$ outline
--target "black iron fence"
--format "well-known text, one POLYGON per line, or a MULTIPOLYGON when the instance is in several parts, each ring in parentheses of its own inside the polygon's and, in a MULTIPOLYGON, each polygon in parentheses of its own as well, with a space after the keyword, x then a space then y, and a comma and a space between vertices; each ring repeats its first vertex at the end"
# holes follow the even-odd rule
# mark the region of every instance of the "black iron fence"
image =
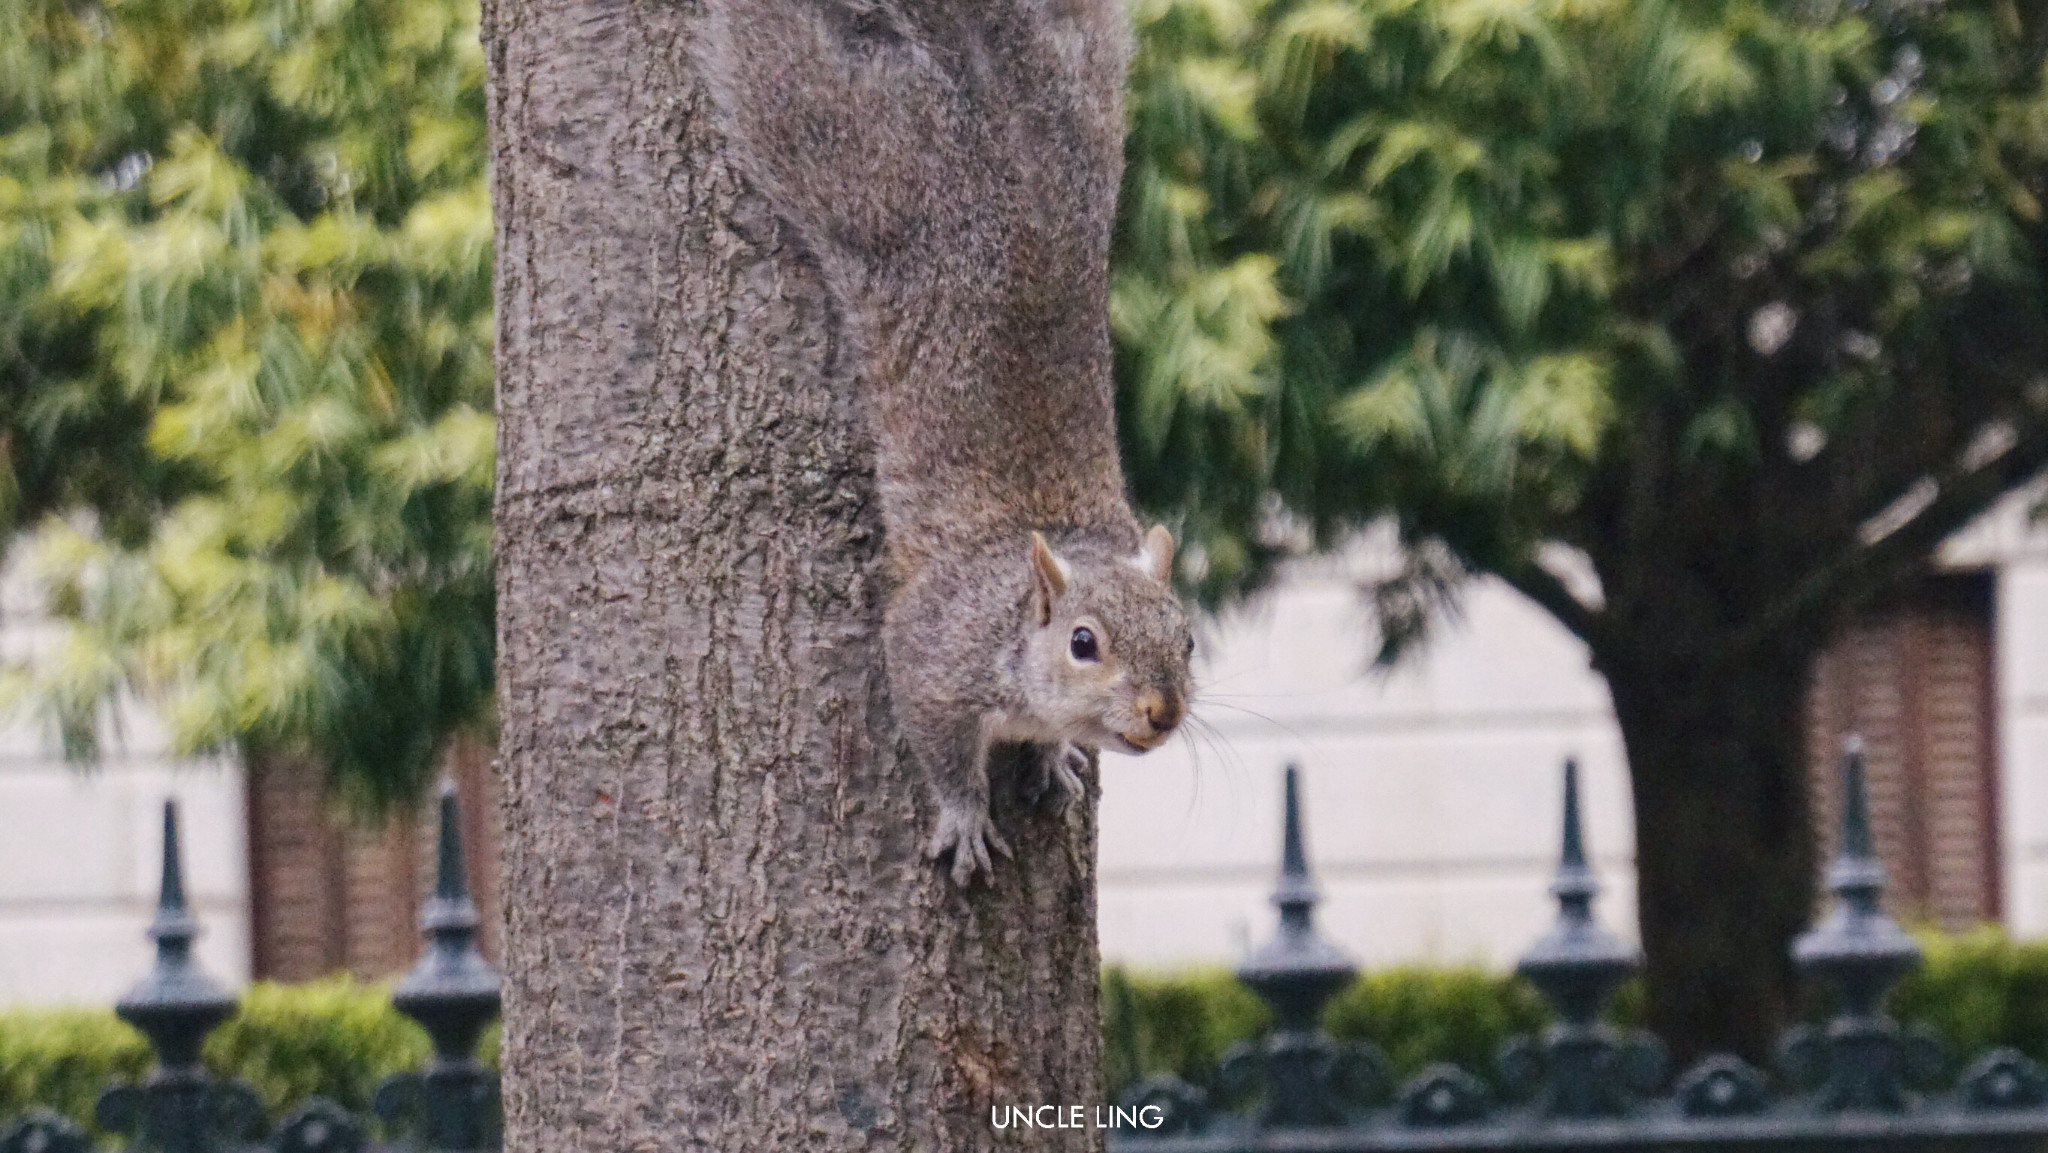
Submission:
MULTIPOLYGON (((272 1126, 256 1094, 244 1083, 212 1077, 201 1064, 200 1052, 207 1035, 234 1014, 237 1000, 195 964, 191 948, 199 927, 185 900, 175 803, 165 803, 161 897, 148 933, 157 947, 154 968, 116 1004, 116 1013, 147 1036, 156 1065, 141 1083, 109 1087, 96 1102, 96 1121, 132 1149, 176 1153, 267 1149, 276 1153, 355 1153, 390 1146, 462 1153, 500 1148, 498 1075, 474 1057, 482 1032, 499 1012, 499 977, 476 950, 477 911, 467 892, 454 791, 445 788, 440 798, 437 879, 421 918, 427 945, 416 966, 393 987, 394 1006, 426 1028, 434 1053, 424 1068, 390 1077, 379 1088, 368 1118, 321 1099, 308 1100, 272 1126)), ((95 1144, 78 1124, 49 1110, 33 1109, 19 1118, 0 1118, 0 1153, 90 1153, 95 1144)))
POLYGON ((1993 1051, 1959 1067, 1930 1034, 1898 1025, 1882 1009, 1887 991, 1921 962, 1917 943, 1880 907, 1885 876, 1872 850, 1860 744, 1845 748, 1842 846, 1825 879, 1834 899, 1825 918, 1795 942, 1792 957, 1804 976, 1830 993, 1831 1016, 1823 1026, 1797 1026, 1784 1037, 1770 1072, 1730 1056, 1712 1056, 1669 1078, 1663 1047, 1646 1033, 1623 1033, 1602 1020, 1606 1003, 1639 966, 1637 951, 1602 928, 1592 912, 1599 888, 1583 847, 1576 765, 1565 764, 1563 845, 1553 892, 1559 904, 1557 922, 1517 966, 1550 1005, 1555 1021, 1543 1035, 1509 1043, 1490 1070, 1476 1072, 1439 1064, 1396 1086, 1383 1056, 1371 1044, 1338 1042, 1319 1027, 1323 1007, 1352 977, 1355 969, 1313 926, 1317 891, 1306 867, 1296 770, 1286 772, 1283 865, 1273 900, 1281 912, 1278 933, 1237 972, 1273 1011, 1271 1034, 1227 1052, 1203 1088, 1171 1075, 1140 1080, 1119 1100, 1111 1153, 1330 1153, 1626 1150, 1835 1151, 2048 1151, 2048 1070, 2014 1050, 1993 1051))
MULTIPOLYGON (((1592 911, 1599 887, 1584 852, 1575 764, 1565 765, 1562 857, 1554 883, 1558 920, 1517 967, 1550 1004, 1556 1020, 1543 1035, 1509 1043, 1488 1071, 1435 1065, 1399 1086, 1375 1046, 1334 1040, 1319 1026, 1324 1006, 1356 973, 1350 961, 1314 928, 1318 894, 1306 864, 1297 771, 1287 770, 1278 933, 1237 971, 1273 1012, 1272 1032, 1228 1052, 1202 1088, 1172 1075, 1139 1080, 1110 1111, 1112 1153, 1375 1153, 1379 1151, 1772 1150, 2048 1151, 2048 1070, 2011 1049, 1984 1054, 1960 1068, 1930 1035, 1902 1027, 1883 1013, 1885 993, 1920 962, 1917 945, 1880 907, 1884 875, 1872 851, 1860 748, 1846 750, 1842 850, 1827 874, 1833 909, 1793 946, 1797 966, 1832 994, 1833 1016, 1824 1026, 1792 1029, 1769 1073, 1730 1056, 1709 1057, 1673 1079, 1654 1037, 1618 1031, 1602 1019, 1609 997, 1638 967, 1637 951, 1601 928, 1592 911)), ((143 1082, 109 1088, 97 1102, 97 1121, 133 1148, 174 1153, 261 1149, 282 1153, 355 1153, 393 1147, 466 1153, 500 1148, 498 1076, 473 1055, 482 1032, 499 1012, 499 978, 474 947, 478 914, 466 890, 453 790, 441 794, 437 884, 421 918, 427 945, 417 965, 393 988, 395 1006, 427 1029, 434 1054, 424 1068, 387 1079, 368 1117, 316 1098, 271 1124, 248 1086, 210 1076, 198 1058, 206 1036, 235 1012, 235 998, 197 967, 190 950, 198 927, 184 900, 175 806, 166 804, 161 902, 149 930, 157 951, 154 968, 115 1008, 147 1037, 157 1064, 143 1082)), ((0 1153, 92 1153, 94 1142, 77 1124, 50 1111, 0 1119, 0 1153)), ((1029 1127, 1004 1138, 1028 1147, 1029 1127)))

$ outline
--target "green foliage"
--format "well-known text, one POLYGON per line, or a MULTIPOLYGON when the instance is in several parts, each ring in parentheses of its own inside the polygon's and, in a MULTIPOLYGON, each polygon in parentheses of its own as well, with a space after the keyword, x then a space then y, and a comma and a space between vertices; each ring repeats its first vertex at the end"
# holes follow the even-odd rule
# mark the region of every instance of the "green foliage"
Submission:
POLYGON ((387 991, 344 976, 302 985, 259 982, 244 992, 240 1012, 208 1038, 204 1055, 210 1068, 245 1079, 274 1113, 318 1094, 354 1110, 367 1110, 379 1082, 391 1073, 421 1067, 432 1052, 424 1030, 392 1008, 387 991))
MULTIPOLYGON (((1533 990, 1516 978, 1471 967, 1437 968, 1400 965, 1366 973, 1334 998, 1325 1012, 1324 1024, 1336 1038, 1370 1040, 1383 1048, 1398 1077, 1410 1076, 1431 1063, 1449 1061, 1480 1071, 1490 1070, 1497 1050, 1509 1038, 1541 1029, 1549 1018, 1533 990)), ((1234 1044, 1260 1036, 1271 1026, 1270 1013, 1252 992, 1222 970, 1199 970, 1173 975, 1134 975, 1114 966, 1104 973, 1105 1079, 1113 1094, 1138 1076, 1171 1071, 1198 1084, 1209 1084, 1218 1059, 1234 1044)))
MULTIPOLYGON (((1802 785, 1804 729, 1791 712, 1751 707, 1807 666, 1850 611, 1922 572, 1938 544, 2048 467, 2048 228, 2048 10, 1999 0, 1138 0, 1126 175, 1111 291, 1126 461, 1141 504, 1184 525, 1183 580, 1211 602, 1258 584, 1280 557, 1387 519, 1397 527, 1404 562, 1372 583, 1380 663, 1409 650, 1475 573, 1512 585, 1583 640, 1610 685, 1639 799, 1742 766, 1759 777, 1711 841, 1640 827, 1653 1016, 1696 1035, 1667 1037, 1678 1053, 1731 1044, 1758 1060, 1790 990, 1780 956, 1806 913, 1807 859, 1764 807, 1802 785), (1658 880, 1719 876, 1718 887, 1658 880)), ((1657 802, 1640 809, 1652 826, 1687 822, 1686 806, 1657 802)))
POLYGON ((487 721, 493 645, 489 507, 492 476, 490 230, 476 5, 465 0, 112 0, 0 0, 0 530, 34 522, 33 567, 67 631, 9 686, 48 714, 75 755, 88 755, 111 693, 134 687, 158 700, 182 749, 239 746, 257 756, 313 752, 373 804, 411 798, 450 731, 487 721))
POLYGON ((1389 511, 1410 543, 1430 543, 1382 599, 1386 658, 1415 635, 1444 590, 1475 570, 1515 582, 1601 649, 1629 626, 1638 643, 1729 646, 1745 623, 1810 631, 1828 611, 1911 567, 1937 540, 2048 461, 2048 400, 2032 384, 2048 361, 2040 327, 2048 131, 2041 30, 1999 0, 1781 5, 1732 0, 1142 0, 1129 103, 1130 131, 1113 300, 1126 450, 1141 501, 1188 522, 1187 579, 1212 598, 1255 583, 1301 527, 1320 541, 1389 511), (1570 597, 1538 564, 1551 544, 1584 552, 1603 583, 1608 612, 1570 597), (1940 492, 1881 547, 1864 522, 1931 482, 1940 492), (1683 613, 1684 634, 1632 618, 1683 613))
POLYGON ((1926 964, 1902 982, 1889 1001, 1892 1011, 1903 1020, 1924 1025, 1941 1037, 1953 1055, 1975 1056, 1998 1046, 2012 1047, 2038 1060, 2048 1059, 2048 943, 2015 941, 1993 927, 1958 936, 1921 935, 1926 964))
MULTIPOLYGON (((1432 1063, 1450 1062, 1490 1078, 1498 1051, 1509 1038, 1540 1033, 1551 1018, 1535 989, 1512 975, 1475 967, 1394 966, 1368 971, 1333 999, 1324 1014, 1324 1025, 1336 1038, 1372 1041, 1384 1051, 1397 1078, 1407 1079, 1432 1063)), ((1887 1007, 1902 1022, 1926 1027, 1942 1040, 1952 1056, 1968 1060, 2003 1045, 2048 1061, 2048 943, 2015 941, 1994 927, 1962 935, 1922 934, 1927 963, 1897 986, 1887 1007)), ((1140 1075, 1171 1072, 1199 1084, 1209 1084, 1218 1058, 1233 1044, 1260 1036, 1270 1025, 1270 1015, 1256 996, 1220 969, 1141 976, 1113 967, 1105 972, 1105 1080, 1113 1094, 1140 1075)), ((1606 1015, 1618 1028, 1642 1028, 1643 985, 1631 980, 1618 991, 1606 1015)))
POLYGON ((1535 991, 1522 980, 1479 968, 1447 968, 1397 967, 1368 972, 1331 1002, 1324 1019, 1333 1036, 1349 1039, 1370 1039, 1381 1046, 1398 1076, 1409 1077, 1430 1064, 1448 1061, 1476 1071, 1490 1070, 1500 1047, 1508 1038, 1540 1031, 1548 1022, 1548 1013, 1535 991))
MULTIPOLYGON (((367 1110, 377 1085, 392 1073, 420 1068, 431 1052, 425 1031, 392 1008, 387 988, 342 977, 299 985, 259 983, 244 991, 238 1013, 208 1037, 202 1056, 213 1075, 247 1082, 274 1116, 316 1094, 355 1110, 367 1110)), ((33 1105, 47 1106, 89 1125, 97 1094, 111 1083, 140 1079, 152 1063, 146 1039, 107 1010, 0 1010, 0 1119, 33 1105)), ((496 1028, 479 1044, 480 1055, 496 1064, 496 1028)))
POLYGON ((138 1080, 152 1063, 146 1038, 107 1011, 76 1009, 0 1011, 0 1118, 10 1117, 33 1105, 48 1107, 83 1123, 90 1123, 98 1094, 112 1082, 138 1080))
POLYGON ((1230 1045, 1259 1035, 1270 1026, 1270 1014, 1258 997, 1223 970, 1203 970, 1168 976, 1132 974, 1117 966, 1105 970, 1103 990, 1105 1082, 1113 1092, 1141 1076, 1170 1071, 1197 1081, 1205 1080, 1230 1045))

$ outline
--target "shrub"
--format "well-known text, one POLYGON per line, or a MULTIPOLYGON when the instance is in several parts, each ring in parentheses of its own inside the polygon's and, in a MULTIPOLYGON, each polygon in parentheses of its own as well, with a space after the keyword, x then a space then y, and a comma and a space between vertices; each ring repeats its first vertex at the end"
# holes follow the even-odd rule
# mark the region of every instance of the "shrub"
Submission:
MULTIPOLYGON (((425 1032, 391 1007, 387 988, 342 977, 300 985, 257 984, 244 992, 240 1011, 209 1038, 203 1056, 215 1075, 247 1081, 274 1114, 317 1094, 361 1111, 385 1075, 422 1066, 430 1054, 425 1032)), ((1448 1061, 1488 1076, 1499 1046, 1513 1036, 1540 1031, 1549 1017, 1534 989, 1512 975, 1471 967, 1401 966, 1368 972, 1332 999, 1324 1024, 1337 1038, 1373 1040, 1385 1051, 1397 1077, 1406 1078, 1430 1063, 1448 1061)), ((1999 1045, 2048 1061, 2048 943, 2016 943, 1995 928, 1958 936, 1922 935, 1928 963, 1899 986, 1890 1003, 1899 1020, 1932 1028, 1959 1058, 1969 1059, 1999 1045)), ((1170 1071, 1198 1084, 1212 1084, 1215 1066, 1232 1044, 1257 1037, 1271 1026, 1262 1001, 1221 968, 1172 974, 1135 974, 1113 966, 1104 975, 1105 1084, 1113 1095, 1141 1075, 1170 1071)), ((40 1104, 90 1125, 94 1101, 108 1084, 142 1078, 152 1061, 145 1038, 106 1010, 0 1010, 0 1120, 40 1104)), ((1632 981, 1618 993, 1610 1017, 1632 1025, 1642 1019, 1640 984, 1632 981)), ((479 1057, 496 1066, 499 1032, 494 1024, 480 1042, 479 1057)))
MULTIPOLYGON (((424 1030, 392 1008, 386 987, 340 977, 299 985, 259 982, 243 992, 239 1011, 208 1038, 202 1055, 211 1073, 248 1082, 273 1115, 312 1096, 325 1096, 357 1111, 368 1108, 378 1082, 391 1073, 421 1067, 431 1051, 424 1030)), ((138 1080, 152 1063, 146 1039, 108 1010, 65 1009, 0 1011, 0 1119, 40 1104, 90 1125, 96 1096, 111 1083, 138 1080)))
POLYGON ((1114 966, 1105 973, 1103 1001, 1105 1022, 1104 1081, 1113 1095, 1141 1076, 1170 1071, 1196 1083, 1207 1083, 1219 1058, 1234 1043, 1258 1036, 1270 1026, 1270 1015, 1261 1001, 1226 971, 1206 969, 1165 976, 1136 976, 1114 966))
POLYGON ((295 986, 260 981, 245 992, 240 1012, 208 1037, 204 1052, 206 1063, 217 1075, 238 1077, 250 1085, 273 1114, 315 1095, 326 1097, 354 1110, 368 1109, 377 1084, 390 1074, 422 1066, 432 1051, 424 1029, 392 1008, 387 988, 343 976, 295 986))
POLYGON ((76 1009, 18 1010, 0 1013, 0 1120, 36 1104, 53 1109, 89 1124, 97 1096, 109 1083, 140 1078, 152 1063, 146 1038, 107 1011, 76 1009))
MULTIPOLYGON (((1535 992, 1514 977, 1471 967, 1433 969, 1416 966, 1388 968, 1364 975, 1334 998, 1325 1013, 1325 1025, 1337 1038, 1373 1040, 1385 1050, 1397 1076, 1405 1077, 1436 1061, 1454 1061, 1481 1073, 1490 1070, 1496 1050, 1511 1037, 1541 1028, 1548 1018, 1535 992)), ((1234 1043, 1260 1036, 1270 1025, 1270 1015, 1260 1000, 1225 971, 1204 969, 1176 975, 1133 975, 1113 966, 1105 975, 1105 1084, 1116 1095, 1138 1076, 1170 1072, 1198 1084, 1210 1084, 1217 1060, 1234 1043)))
POLYGON ((1325 1014, 1326 1025, 1336 1037, 1374 1041, 1383 1049, 1397 1077, 1407 1078, 1431 1063, 1450 1061, 1484 1076, 1492 1070, 1496 1051, 1510 1038, 1542 1029, 1549 1016, 1535 990, 1515 977, 1475 967, 1437 969, 1398 967, 1366 973, 1332 1001, 1325 1014))
POLYGON ((1946 1043, 1952 1055, 1967 1060, 1997 1046, 2011 1046, 2038 1060, 2048 1060, 2048 942, 2016 942, 1993 926, 1962 935, 1920 935, 1927 962, 1898 986, 1889 1005, 1899 1020, 1928 1027, 1946 1043))

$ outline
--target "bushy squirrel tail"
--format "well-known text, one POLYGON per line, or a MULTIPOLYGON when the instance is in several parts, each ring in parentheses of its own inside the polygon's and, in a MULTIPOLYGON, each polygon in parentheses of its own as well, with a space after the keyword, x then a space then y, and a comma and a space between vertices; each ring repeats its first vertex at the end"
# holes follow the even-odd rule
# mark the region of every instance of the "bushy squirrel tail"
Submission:
POLYGON ((1003 234, 1045 227, 1071 229, 1114 201, 1123 144, 1119 94, 1130 34, 1118 0, 713 0, 699 44, 701 67, 743 173, 813 239, 870 259, 902 259, 911 253, 968 253, 1006 245, 1003 234), (1072 180, 1079 173, 1107 175, 1105 187, 1072 180))
POLYGON ((893 553, 914 567, 916 551, 1023 523, 1051 525, 1129 521, 1116 456, 1106 309, 1108 248, 1123 146, 1119 89, 1129 38, 1120 0, 709 0, 694 50, 740 176, 792 226, 842 307, 878 434, 878 461, 893 553))
POLYGON ((984 190, 966 186, 974 177, 972 126, 960 123, 965 107, 955 79, 928 48, 928 34, 891 7, 859 0, 717 0, 709 5, 700 61, 742 174, 814 243, 875 259, 930 246, 984 190))

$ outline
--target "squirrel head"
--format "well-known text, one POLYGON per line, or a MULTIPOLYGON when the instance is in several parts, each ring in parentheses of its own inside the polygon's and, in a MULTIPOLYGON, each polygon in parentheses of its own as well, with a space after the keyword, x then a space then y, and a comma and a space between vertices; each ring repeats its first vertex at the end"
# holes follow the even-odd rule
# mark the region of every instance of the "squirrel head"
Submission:
POLYGON ((1139 755, 1163 743, 1185 716, 1191 687, 1190 665, 1193 643, 1188 617, 1170 582, 1175 544, 1165 527, 1156 526, 1147 533, 1136 556, 1101 559, 1057 556, 1041 534, 1032 533, 1030 555, 1033 589, 1024 662, 1026 698, 1034 714, 1076 743, 1139 755))

